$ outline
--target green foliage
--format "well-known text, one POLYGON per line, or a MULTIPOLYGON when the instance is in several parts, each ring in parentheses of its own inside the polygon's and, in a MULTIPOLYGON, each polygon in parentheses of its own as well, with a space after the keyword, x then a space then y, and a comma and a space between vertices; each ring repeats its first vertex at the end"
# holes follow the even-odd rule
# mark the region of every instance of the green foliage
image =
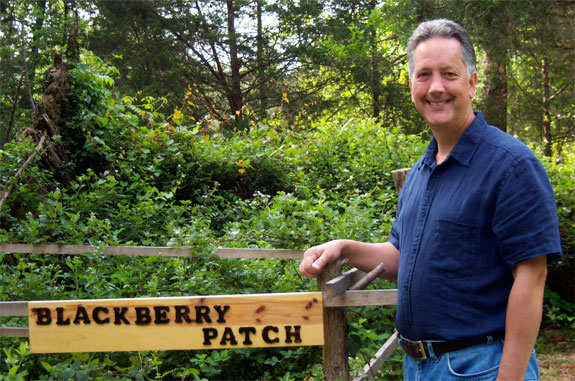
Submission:
POLYGON ((572 329, 575 328, 575 309, 572 303, 569 302, 564 299, 557 293, 552 291, 548 288, 546 288, 544 297, 546 306, 544 317, 548 324, 557 327, 567 327, 572 329))
POLYGON ((111 89, 114 84, 113 76, 118 74, 117 70, 88 52, 84 52, 81 62, 75 63, 75 67, 69 71, 68 76, 70 84, 70 90, 67 98, 69 111, 65 121, 67 127, 63 133, 63 143, 66 148, 68 157, 74 164, 76 171, 83 173, 89 168, 99 172, 110 168, 111 163, 115 162, 115 156, 126 152, 126 144, 131 144, 130 135, 142 123, 153 123, 157 113, 153 108, 153 100, 147 96, 142 99, 144 109, 151 110, 147 112, 133 106, 131 100, 122 102, 115 99, 111 89))
POLYGON ((25 362, 25 358, 30 355, 28 344, 26 342, 22 342, 17 348, 4 348, 3 351, 6 357, 5 361, 8 368, 8 371, 5 376, 0 376, 0 380, 5 378, 8 380, 26 380, 29 373, 27 369, 24 368, 25 362))
MULTIPOLYGON (((349 331, 346 344, 350 355, 350 367, 356 371, 362 369, 389 338, 394 331, 388 328, 394 325, 395 317, 395 308, 384 308, 376 306, 370 306, 368 307, 356 307, 348 308, 347 312, 349 324, 349 331)), ((384 367, 379 370, 377 379, 403 379, 403 355, 402 351, 396 351, 385 363, 384 367)), ((391 288, 388 281, 377 280, 368 287, 372 288, 391 288)))
POLYGON ((550 324, 562 326, 573 326, 573 296, 575 292, 575 283, 573 276, 575 269, 575 198, 572 193, 575 188, 575 146, 572 144, 564 146, 561 155, 550 158, 544 158, 543 161, 554 189, 562 244, 563 257, 549 264, 549 272, 547 283, 549 288, 546 292, 546 308, 545 316, 550 324))
POLYGON ((313 143, 307 149, 305 165, 311 175, 306 180, 307 184, 340 193, 346 193, 357 190, 368 192, 381 191, 385 189, 393 189, 393 182, 390 174, 391 170, 410 166, 414 159, 423 153, 424 147, 420 137, 415 135, 407 135, 401 132, 400 128, 383 128, 374 120, 369 120, 356 121, 352 118, 346 121, 333 121, 329 122, 321 121, 313 125, 315 132, 311 138, 313 143))
POLYGON ((12 190, 12 197, 9 198, 7 203, 0 211, 0 220, 5 224, 9 224, 16 219, 21 218, 29 211, 38 207, 41 202, 46 190, 55 185, 52 174, 39 164, 38 159, 41 155, 41 152, 36 155, 34 160, 29 163, 24 172, 22 169, 27 160, 33 155, 36 148, 32 139, 27 139, 16 142, 11 142, 4 145, 4 149, 0 149, 0 188, 4 191, 12 190), (8 213, 11 206, 18 212, 15 214, 8 213))

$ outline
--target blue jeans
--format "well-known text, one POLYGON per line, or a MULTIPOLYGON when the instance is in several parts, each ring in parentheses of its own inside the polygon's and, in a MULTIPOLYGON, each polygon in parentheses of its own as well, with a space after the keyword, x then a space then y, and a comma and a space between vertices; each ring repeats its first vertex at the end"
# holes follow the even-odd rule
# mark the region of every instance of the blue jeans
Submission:
MULTIPOLYGON (((406 355, 404 357, 404 381, 438 381, 461 380, 495 380, 498 374, 498 370, 503 348, 503 339, 495 339, 492 343, 488 343, 474 346, 436 356, 430 347, 430 355, 428 359, 424 360, 416 360, 406 355)), ((528 365, 524 380, 539 380, 540 375, 537 361, 535 355, 535 351, 533 351, 528 365)))

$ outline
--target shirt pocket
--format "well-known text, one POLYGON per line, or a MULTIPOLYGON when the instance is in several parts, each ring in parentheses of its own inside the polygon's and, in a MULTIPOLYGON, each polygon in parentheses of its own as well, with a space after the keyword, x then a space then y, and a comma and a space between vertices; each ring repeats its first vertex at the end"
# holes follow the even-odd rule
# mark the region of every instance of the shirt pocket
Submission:
POLYGON ((458 277, 470 275, 474 273, 479 243, 479 227, 477 226, 446 219, 438 219, 435 224, 430 261, 430 267, 437 272, 437 275, 452 277, 458 277))

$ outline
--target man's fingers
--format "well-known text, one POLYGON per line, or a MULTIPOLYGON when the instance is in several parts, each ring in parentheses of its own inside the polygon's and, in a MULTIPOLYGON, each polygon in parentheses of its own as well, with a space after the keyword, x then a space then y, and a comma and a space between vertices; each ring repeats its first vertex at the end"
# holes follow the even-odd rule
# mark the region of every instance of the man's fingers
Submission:
POLYGON ((318 258, 311 263, 311 267, 316 271, 319 273, 318 274, 322 271, 325 266, 329 261, 329 260, 325 254, 325 252, 323 252, 318 258))
POLYGON ((316 278, 321 272, 323 266, 316 264, 317 260, 321 257, 321 253, 317 247, 312 247, 314 248, 309 249, 304 253, 304 257, 300 265, 300 272, 305 275, 309 277, 316 278))
POLYGON ((300 265, 300 272, 309 277, 315 278, 321 273, 326 265, 340 256, 341 252, 341 246, 338 241, 332 241, 325 244, 313 247, 309 249, 304 253, 304 257, 302 262, 300 265))

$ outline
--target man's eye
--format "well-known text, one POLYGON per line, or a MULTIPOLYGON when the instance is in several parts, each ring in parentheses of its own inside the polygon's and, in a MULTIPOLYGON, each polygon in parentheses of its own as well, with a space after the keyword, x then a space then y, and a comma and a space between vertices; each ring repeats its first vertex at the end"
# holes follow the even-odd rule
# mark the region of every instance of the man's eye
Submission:
POLYGON ((420 73, 416 76, 419 78, 424 78, 429 76, 431 74, 429 73, 420 73))

